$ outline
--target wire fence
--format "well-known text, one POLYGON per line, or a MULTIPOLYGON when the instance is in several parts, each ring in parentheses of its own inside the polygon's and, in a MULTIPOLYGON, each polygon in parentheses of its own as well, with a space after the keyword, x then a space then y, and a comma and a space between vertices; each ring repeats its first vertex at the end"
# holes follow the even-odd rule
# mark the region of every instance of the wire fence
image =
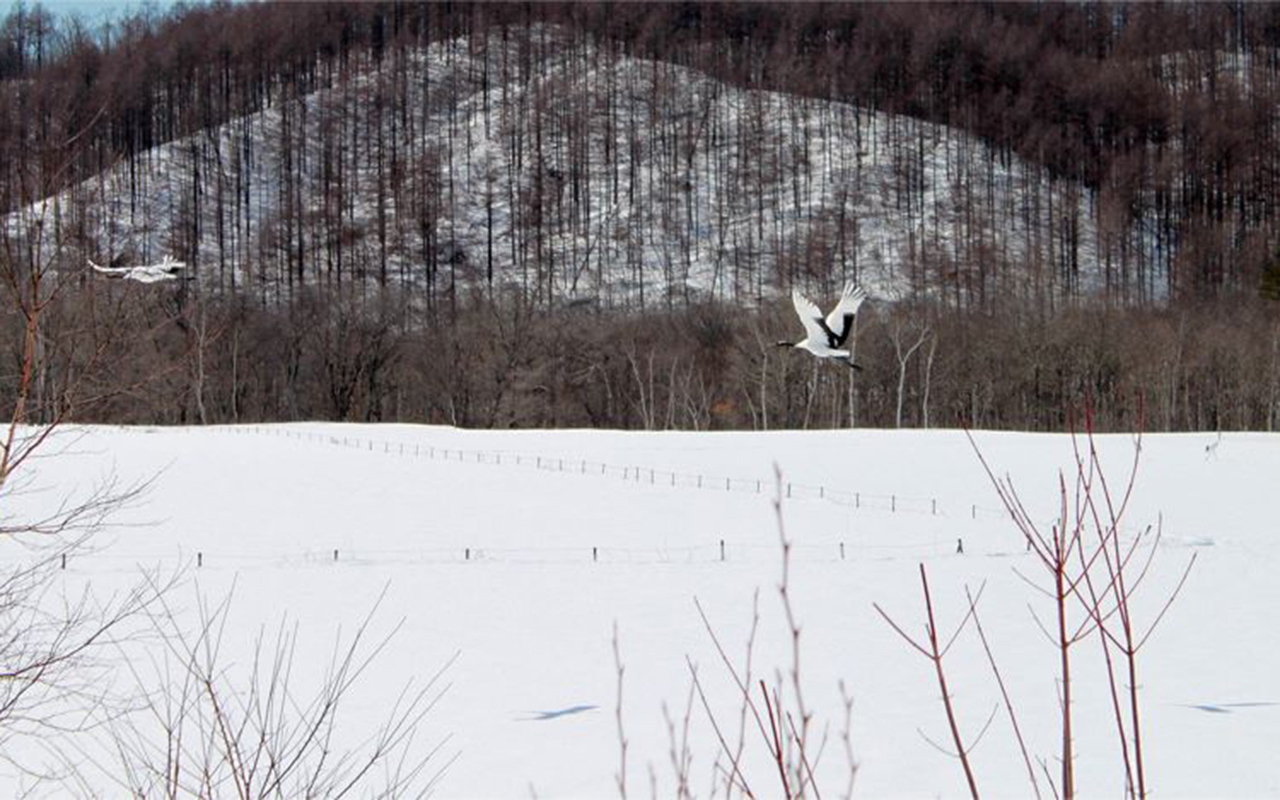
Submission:
MULTIPOLYGON (((606 546, 492 547, 341 548, 272 553, 201 550, 171 554, 94 551, 61 555, 61 569, 74 569, 90 563, 95 571, 113 563, 126 570, 139 565, 174 562, 204 570, 259 568, 322 568, 332 566, 388 567, 427 565, 497 564, 622 565, 690 565, 776 563, 780 545, 735 543, 722 540, 695 545, 634 547, 606 546)), ((927 541, 893 544, 847 543, 843 541, 820 544, 791 543, 791 561, 808 564, 931 558, 959 554, 955 542, 927 541)))
MULTIPOLYGON (((747 544, 720 538, 679 546, 603 546, 597 545, 514 547, 459 546, 388 549, 346 548, 269 553, 202 550, 177 556, 200 570, 268 566, 487 564, 701 564, 775 561, 779 544, 747 544)), ((204 428, 230 435, 264 437, 336 447, 395 457, 538 471, 613 480, 642 486, 724 493, 771 494, 776 490, 774 480, 716 475, 509 450, 448 447, 436 444, 323 433, 272 426, 251 425, 204 428)), ((846 487, 783 481, 777 488, 785 499, 835 503, 851 509, 969 519, 1010 518, 1007 509, 973 504, 944 506, 934 497, 864 492, 846 487)), ((965 553, 963 539, 928 534, 892 543, 868 543, 865 538, 817 543, 791 543, 791 558, 802 563, 932 558, 965 553)), ((158 555, 115 551, 72 555, 72 563, 86 561, 131 564, 158 560, 158 555)), ((124 429, 133 432, 150 432, 157 429, 124 429)), ((62 568, 68 568, 67 555, 62 556, 62 568)))
MULTIPOLYGON (((266 436, 304 442, 309 442, 394 456, 561 473, 612 479, 641 485, 715 492, 766 494, 774 491, 774 480, 668 470, 640 465, 629 465, 577 458, 494 449, 470 449, 411 442, 290 430, 272 426, 236 426, 210 429, 237 435, 266 436)), ((897 513, 977 519, 1010 518, 1009 512, 1003 508, 972 503, 948 507, 937 498, 895 493, 874 493, 841 486, 784 481, 779 489, 785 499, 824 501, 853 508, 897 513)))

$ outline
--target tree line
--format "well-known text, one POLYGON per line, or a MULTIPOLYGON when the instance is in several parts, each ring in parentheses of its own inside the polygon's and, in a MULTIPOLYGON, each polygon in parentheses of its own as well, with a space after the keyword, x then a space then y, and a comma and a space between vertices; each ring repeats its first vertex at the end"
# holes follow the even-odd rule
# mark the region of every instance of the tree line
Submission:
MULTIPOLYGON (((171 296, 144 297, 145 290, 113 288, 62 301, 48 324, 50 342, 77 333, 54 326, 88 316, 76 303, 96 303, 97 339, 112 339, 112 350, 93 361, 94 419, 137 424, 201 424, 312 419, 417 422, 475 427, 601 427, 648 430, 756 430, 846 427, 972 427, 1054 431, 1070 425, 1066 409, 1091 406, 1099 430, 1129 430, 1141 421, 1150 430, 1276 430, 1280 424, 1280 322, 1269 307, 1213 301, 1178 308, 1120 309, 1095 302, 1043 317, 1014 302, 979 316, 941 303, 864 305, 854 344, 859 371, 837 362, 821 362, 776 342, 799 339, 798 323, 785 299, 749 313, 711 302, 676 309, 598 314, 584 307, 546 315, 517 300, 471 299, 452 321, 410 317, 395 297, 345 298, 322 290, 305 293, 283 310, 262 306, 239 294, 208 302, 193 320, 180 317, 171 296)), ((70 380, 93 351, 83 344, 48 355, 58 365, 33 405, 55 406, 60 380, 70 380)))

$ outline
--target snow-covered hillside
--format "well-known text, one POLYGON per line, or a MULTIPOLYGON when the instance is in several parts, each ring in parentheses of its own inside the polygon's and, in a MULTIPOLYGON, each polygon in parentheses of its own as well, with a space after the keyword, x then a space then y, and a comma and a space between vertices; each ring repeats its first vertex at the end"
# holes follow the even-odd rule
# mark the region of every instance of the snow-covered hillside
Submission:
MULTIPOLYGON (((1033 754, 1051 763, 1058 744, 1055 653, 1032 619, 1046 602, 1018 576, 1037 577, 1036 567, 1009 521, 991 510, 996 499, 962 433, 870 431, 707 435, 582 432, 474 432, 435 427, 298 424, 283 426, 193 429, 92 428, 60 438, 31 472, 32 490, 9 497, 6 514, 28 517, 114 473, 124 482, 155 476, 152 491, 60 574, 59 589, 105 593, 133 582, 141 565, 188 565, 201 591, 215 599, 235 586, 234 618, 222 640, 231 665, 247 663, 259 625, 275 626, 286 613, 299 623, 308 673, 318 671, 338 626, 353 626, 386 588, 379 624, 405 623, 347 710, 356 727, 376 721, 410 675, 428 676, 459 650, 447 676, 453 687, 423 725, 424 746, 451 732, 443 754, 459 753, 437 797, 615 797, 619 759, 611 637, 615 623, 625 672, 622 707, 631 795, 649 796, 651 769, 658 797, 676 796, 664 704, 679 736, 690 693, 688 657, 722 722, 737 733, 735 691, 693 604, 698 599, 733 659, 745 652, 756 590, 762 615, 752 674, 769 680, 790 668, 791 655, 777 592, 781 554, 768 491, 775 462, 794 489, 782 508, 794 549, 790 587, 800 623, 805 698, 831 736, 817 769, 826 796, 841 796, 845 778, 839 681, 854 698, 850 744, 858 763, 855 797, 961 796, 966 788, 958 763, 926 742, 948 739, 931 667, 901 641, 871 607, 877 602, 913 633, 923 630, 918 564, 926 564, 941 625, 948 627, 962 615, 964 588, 986 583, 981 616, 1033 754)), ((1161 797, 1260 797, 1280 792, 1273 751, 1280 724, 1280 650, 1274 645, 1280 602, 1280 540, 1275 535, 1271 499, 1280 464, 1280 436, 1223 434, 1148 436, 1128 523, 1134 529, 1163 518, 1164 535, 1135 613, 1150 620, 1194 553, 1196 568, 1139 661, 1149 790, 1161 797)), ((1026 774, 980 644, 969 630, 946 659, 961 724, 971 737, 998 710, 972 760, 985 796, 1029 797, 1026 774)), ((1074 690, 1078 786, 1084 796, 1119 796, 1124 790, 1102 662, 1091 641, 1077 646, 1074 690)), ((1054 514, 1055 468, 1071 461, 1071 441, 1064 436, 978 433, 975 439, 995 468, 1015 478, 1037 519, 1054 514)), ((699 702, 693 701, 688 741, 695 794, 707 797, 719 748, 699 702)), ((776 797, 763 747, 749 727, 745 766, 753 784, 776 797)), ((1104 464, 1119 476, 1133 455, 1132 436, 1101 437, 1104 464)), ((194 615, 191 586, 174 595, 181 614, 194 615)), ((5 562, 32 557, 6 540, 5 562)))
POLYGON ((118 254, 149 261, 171 252, 199 263, 200 280, 221 285, 312 283, 365 275, 423 283, 428 260, 463 280, 515 285, 538 297, 592 298, 606 304, 675 296, 757 298, 792 280, 829 287, 851 276, 860 277, 877 297, 898 297, 913 288, 996 280, 1005 288, 1093 278, 1099 265, 1090 195, 1079 186, 1049 181, 1041 169, 1000 157, 962 131, 838 103, 730 87, 690 68, 624 56, 579 41, 568 47, 560 30, 536 27, 490 38, 484 45, 456 40, 405 50, 318 76, 323 88, 295 98, 282 89, 263 111, 145 152, 68 193, 89 205, 83 216, 62 209, 62 222, 85 234, 78 245, 105 259, 118 254))

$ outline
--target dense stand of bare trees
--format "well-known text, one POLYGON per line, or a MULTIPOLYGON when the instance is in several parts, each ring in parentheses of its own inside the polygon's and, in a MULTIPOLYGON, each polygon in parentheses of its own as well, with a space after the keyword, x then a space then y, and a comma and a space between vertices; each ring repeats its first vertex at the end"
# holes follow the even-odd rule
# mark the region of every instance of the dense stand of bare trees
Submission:
MULTIPOLYGON (((304 418, 419 420, 474 425, 592 425, 690 428, 955 424, 1057 429, 1057 410, 1089 395, 1103 425, 1125 426, 1142 394, 1154 428, 1275 428, 1280 387, 1280 232, 1276 227, 1280 20, 1274 6, 552 5, 394 4, 200 6, 165 15, 150 11, 96 30, 20 6, 0 30, 0 196, 5 257, 17 263, 52 251, 50 267, 74 275, 87 257, 139 259, 170 252, 197 265, 193 282, 142 290, 84 284, 50 312, 49 325, 122 328, 111 374, 138 388, 98 406, 93 419, 203 423, 304 418), (859 330, 860 375, 825 368, 769 346, 794 324, 774 298, 794 284, 829 292, 850 278, 866 281, 879 301, 859 330), (53 159, 75 137, 74 161, 53 159)), ((53 400, 35 401, 35 414, 57 414, 53 400)))
POLYGON ((595 426, 646 429, 762 429, 861 426, 953 427, 958 424, 1038 430, 1065 429, 1061 409, 1090 400, 1102 429, 1129 427, 1142 401, 1150 430, 1280 429, 1280 324, 1272 307, 1219 301, 1172 309, 1118 309, 1097 303, 1042 317, 1012 303, 978 316, 939 303, 866 307, 856 336, 860 373, 772 344, 794 335, 795 317, 786 300, 751 313, 710 302, 672 311, 598 313, 586 308, 539 315, 518 300, 469 298, 447 324, 403 311, 396 297, 358 300, 315 291, 280 311, 237 296, 214 299, 173 318, 169 299, 122 287, 157 327, 147 352, 121 363, 116 377, 138 388, 109 397, 95 408, 95 417, 129 423, 221 423, 300 419, 417 421, 477 427, 595 426))

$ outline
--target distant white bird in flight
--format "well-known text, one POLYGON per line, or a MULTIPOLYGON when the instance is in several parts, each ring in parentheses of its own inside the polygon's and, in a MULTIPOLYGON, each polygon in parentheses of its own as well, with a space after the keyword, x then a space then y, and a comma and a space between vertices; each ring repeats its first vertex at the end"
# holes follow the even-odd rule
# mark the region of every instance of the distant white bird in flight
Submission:
POLYGON ((186 263, 173 259, 170 255, 165 255, 159 264, 145 265, 126 267, 102 267, 91 260, 87 261, 93 270, 112 279, 126 279, 148 284, 158 282, 179 279, 180 271, 186 267, 186 263))
MULTIPOLYGON (((838 304, 825 319, 816 304, 793 289, 792 294, 793 304, 805 330, 806 338, 798 342, 777 342, 778 346, 792 347, 806 350, 819 358, 849 359, 851 355, 849 350, 840 349, 847 341, 853 329, 854 319, 859 307, 866 298, 866 293, 860 286, 850 283, 845 286, 838 304)), ((862 368, 850 361, 848 365, 856 370, 862 368)))

